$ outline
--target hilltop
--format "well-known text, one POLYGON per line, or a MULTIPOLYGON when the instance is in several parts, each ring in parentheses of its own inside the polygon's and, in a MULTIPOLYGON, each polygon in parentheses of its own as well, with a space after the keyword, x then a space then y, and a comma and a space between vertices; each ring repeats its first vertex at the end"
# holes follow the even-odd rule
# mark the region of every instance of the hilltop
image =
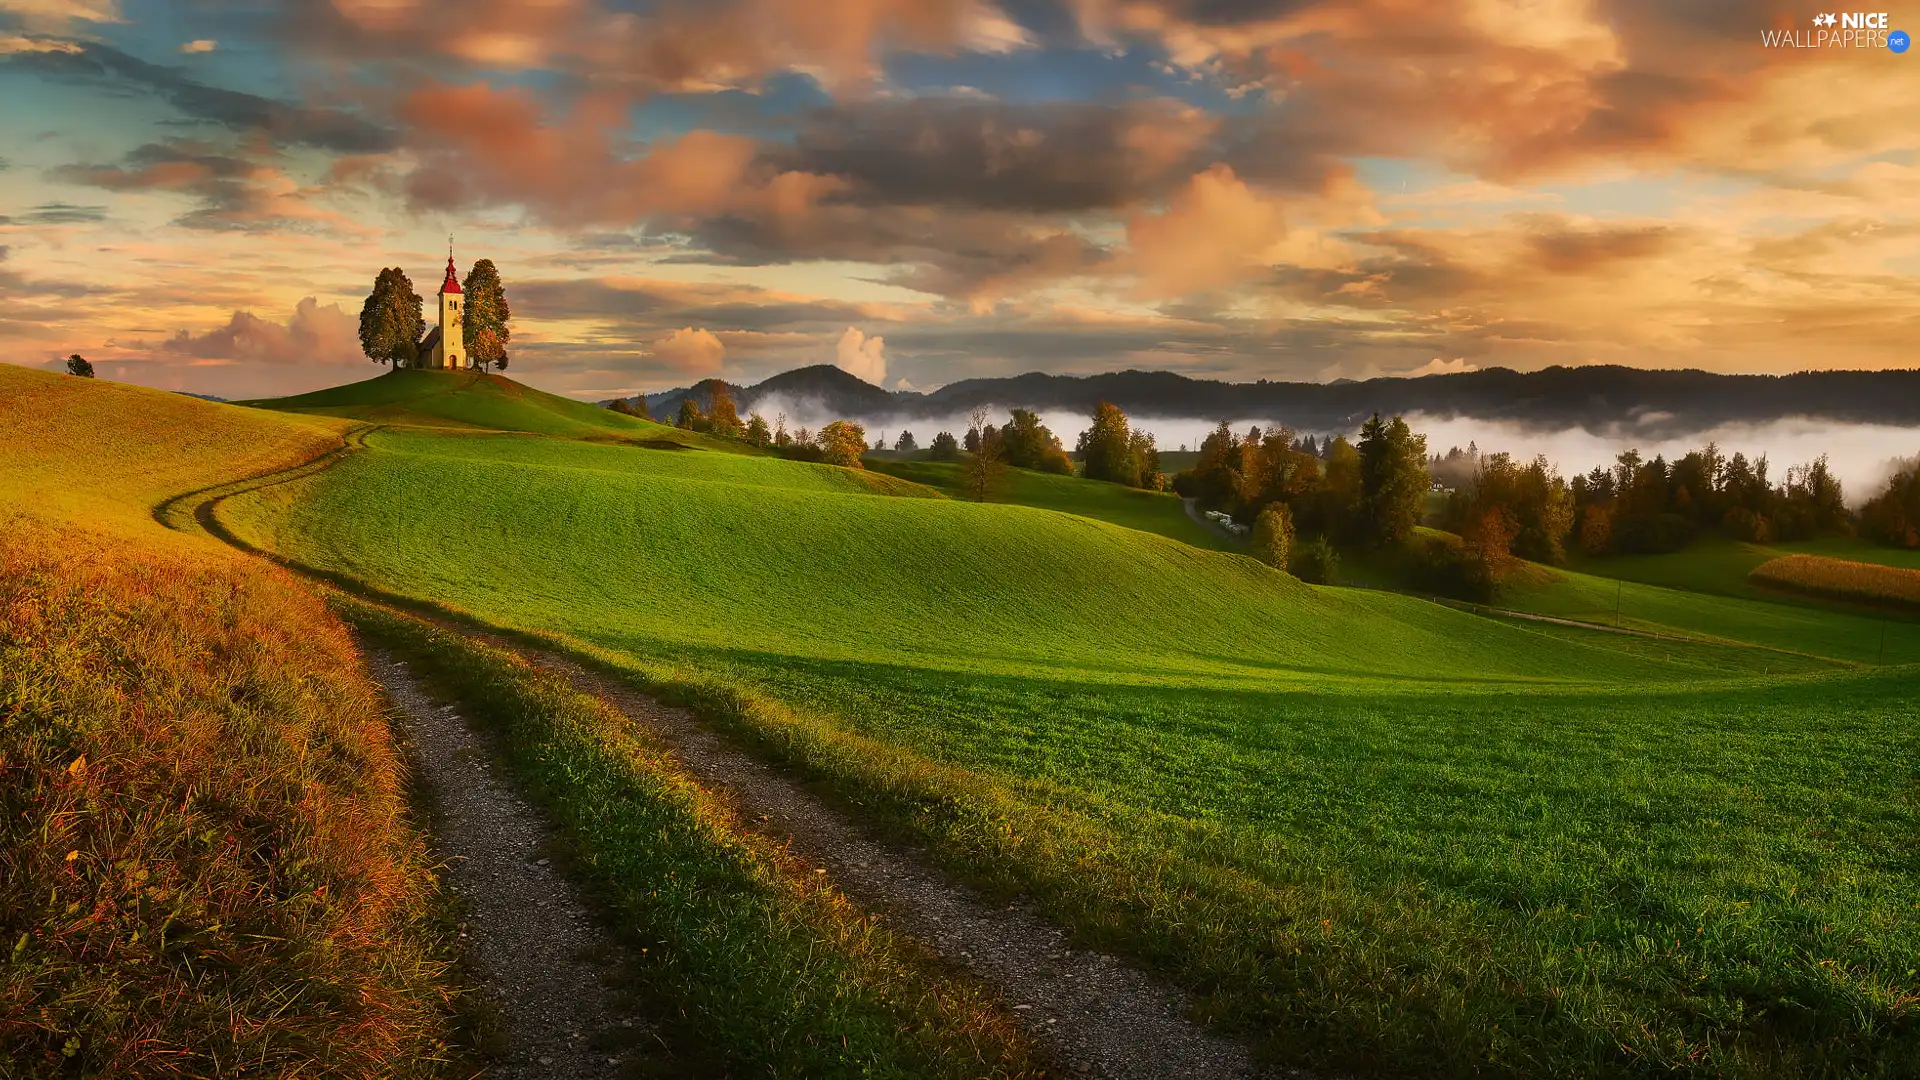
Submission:
POLYGON ((531 433, 577 439, 647 440, 735 449, 744 447, 658 424, 529 387, 504 376, 476 371, 446 371, 400 368, 370 379, 287 398, 256 400, 240 403, 278 412, 354 419, 379 423, 531 433))

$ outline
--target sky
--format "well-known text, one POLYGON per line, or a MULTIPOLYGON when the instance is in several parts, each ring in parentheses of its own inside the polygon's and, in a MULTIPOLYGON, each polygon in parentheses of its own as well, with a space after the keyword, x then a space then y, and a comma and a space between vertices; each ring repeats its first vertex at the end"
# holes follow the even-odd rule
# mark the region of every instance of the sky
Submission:
POLYGON ((1161 368, 1211 378, 1297 380, 1593 363, 1753 372, 1920 366, 1920 52, 1885 47, 1908 14, 1830 45, 1820 0, 688 0, 0 0, 0 361, 48 367, 79 351, 106 377, 233 398, 296 392, 376 374, 357 344, 358 310, 381 267, 402 266, 431 305, 451 237, 462 271, 483 256, 499 266, 515 316, 509 373, 549 390, 595 399, 830 362, 887 387, 929 388, 977 376, 1161 368))

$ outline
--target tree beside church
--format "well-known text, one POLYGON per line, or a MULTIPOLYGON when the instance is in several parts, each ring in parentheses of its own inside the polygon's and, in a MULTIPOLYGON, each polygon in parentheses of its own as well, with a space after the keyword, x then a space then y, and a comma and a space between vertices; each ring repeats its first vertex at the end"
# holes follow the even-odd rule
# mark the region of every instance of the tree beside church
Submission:
POLYGON ((423 302, 404 271, 397 267, 382 269, 362 308, 359 334, 364 353, 374 362, 429 369, 460 370, 491 365, 505 369, 510 316, 503 285, 490 259, 476 261, 463 287, 450 249, 439 293, 436 324, 428 328, 422 314, 423 302))

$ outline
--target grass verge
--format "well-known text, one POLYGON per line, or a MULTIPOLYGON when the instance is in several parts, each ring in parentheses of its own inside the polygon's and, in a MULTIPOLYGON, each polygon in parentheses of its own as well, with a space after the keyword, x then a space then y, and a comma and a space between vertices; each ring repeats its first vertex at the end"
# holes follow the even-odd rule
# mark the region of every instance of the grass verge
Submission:
POLYGON ((402 1077, 435 1075, 447 1061, 451 1007, 445 937, 434 929, 435 884, 420 834, 409 821, 406 782, 376 692, 361 670, 345 629, 313 594, 283 572, 218 551, 95 536, 71 528, 17 518, 0 522, 0 971, 0 1072, 20 1077, 271 1075, 402 1077))
POLYGON ((696 785, 664 747, 606 704, 507 652, 357 599, 341 595, 336 606, 360 630, 407 660, 415 671, 492 731, 514 777, 561 828, 571 851, 569 867, 614 914, 616 927, 635 955, 638 988, 676 1022, 678 1043, 703 1048, 712 1066, 763 1075, 898 1077, 1041 1076, 1045 1067, 1011 1021, 976 989, 939 973, 917 949, 743 826, 733 808, 696 785))

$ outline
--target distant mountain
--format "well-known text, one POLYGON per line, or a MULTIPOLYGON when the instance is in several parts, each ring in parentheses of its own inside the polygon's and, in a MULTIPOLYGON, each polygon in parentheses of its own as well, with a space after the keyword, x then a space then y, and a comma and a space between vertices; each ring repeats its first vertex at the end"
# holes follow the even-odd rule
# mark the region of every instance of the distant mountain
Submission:
MULTIPOLYGON (((752 386, 729 386, 743 414, 766 403, 863 420, 896 421, 961 416, 976 406, 1086 412, 1107 400, 1138 417, 1219 419, 1285 423, 1305 431, 1352 431, 1372 412, 1513 421, 1535 427, 1580 428, 1599 433, 1628 428, 1650 438, 1681 436, 1723 425, 1803 417, 1828 421, 1920 426, 1920 370, 1824 371, 1783 375, 1724 375, 1695 370, 1649 370, 1615 366, 1555 367, 1524 373, 1502 368, 1411 378, 1381 378, 1323 384, 1287 382, 1228 383, 1165 372, 1127 371, 1088 376, 1030 373, 1007 378, 962 380, 929 394, 880 389, 828 364, 789 371, 752 386)), ((647 396, 655 416, 671 416, 693 387, 647 396)))
MULTIPOLYGON (((896 414, 914 409, 925 397, 913 392, 891 392, 873 385, 833 365, 816 365, 783 372, 751 387, 725 383, 743 414, 777 399, 835 415, 852 418, 896 414)), ((693 395, 705 409, 707 395, 704 383, 645 396, 653 416, 670 418, 677 413, 683 400, 693 395)))

